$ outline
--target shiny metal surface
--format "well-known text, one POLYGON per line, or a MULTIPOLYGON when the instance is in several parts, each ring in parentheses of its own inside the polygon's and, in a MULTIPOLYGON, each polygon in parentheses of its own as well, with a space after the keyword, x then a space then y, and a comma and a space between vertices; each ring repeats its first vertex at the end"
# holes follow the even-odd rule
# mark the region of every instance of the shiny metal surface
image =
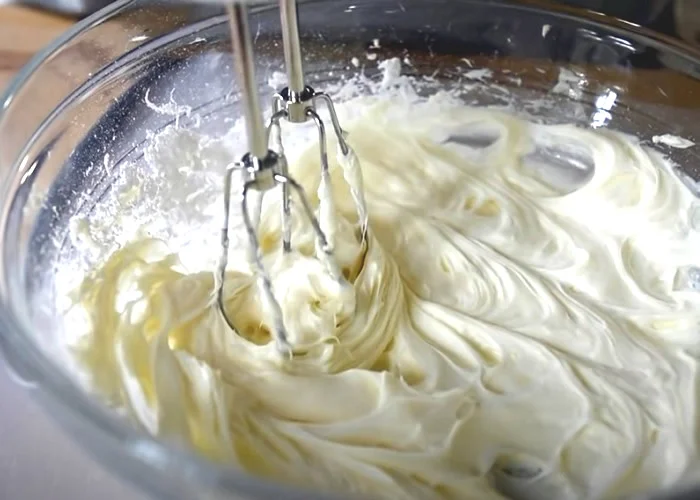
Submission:
POLYGON ((283 27, 282 31, 284 44, 284 50, 288 80, 288 86, 291 92, 299 94, 303 92, 305 87, 302 62, 297 13, 297 7, 296 0, 280 0, 281 23, 283 27))
POLYGON ((246 118, 246 123, 249 151, 255 158, 264 158, 268 151, 267 140, 267 134, 263 122, 255 72, 254 56, 248 19, 247 8, 239 3, 235 3, 226 7, 231 28, 231 37, 235 58, 236 72, 241 94, 240 101, 243 108, 243 114, 246 118))

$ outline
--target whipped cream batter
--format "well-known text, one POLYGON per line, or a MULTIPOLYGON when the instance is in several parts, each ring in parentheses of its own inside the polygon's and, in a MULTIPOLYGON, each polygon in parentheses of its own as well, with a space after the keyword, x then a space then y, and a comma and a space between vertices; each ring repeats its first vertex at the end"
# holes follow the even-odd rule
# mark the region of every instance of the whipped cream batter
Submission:
MULTIPOLYGON (((612 131, 532 124, 505 112, 468 107, 444 95, 422 100, 395 95, 391 98, 364 97, 341 107, 350 141, 361 163, 361 171, 332 163, 333 235, 337 262, 351 286, 341 287, 314 255, 314 235, 304 217, 294 216, 294 254, 282 256, 278 198, 262 206, 259 239, 296 355, 291 361, 278 355, 256 283, 247 265, 229 273, 225 283, 226 307, 242 335, 230 331, 215 304, 213 271, 192 271, 160 240, 143 238, 119 249, 83 283, 73 300, 94 326, 74 351, 95 389, 114 405, 123 408, 151 433, 186 444, 212 459, 229 462, 257 475, 316 489, 380 499, 567 499, 610 498, 668 486, 700 471, 696 438, 700 297, 692 288, 700 241, 690 221, 697 202, 661 156, 632 139, 612 131), (358 213, 356 199, 365 200, 369 214, 358 213), (369 217, 365 244, 361 228, 369 217)), ((289 166, 317 207, 320 176, 317 147, 311 147, 289 166)))

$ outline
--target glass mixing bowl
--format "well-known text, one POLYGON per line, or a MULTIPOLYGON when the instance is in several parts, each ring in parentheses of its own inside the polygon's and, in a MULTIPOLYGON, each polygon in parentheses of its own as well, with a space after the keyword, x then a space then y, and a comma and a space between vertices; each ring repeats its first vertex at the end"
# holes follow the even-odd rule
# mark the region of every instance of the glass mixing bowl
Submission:
MULTIPOLYGON (((78 440, 111 470, 138 484, 157 497, 171 499, 292 498, 328 498, 250 477, 239 471, 218 465, 147 435, 85 391, 63 355, 57 338, 70 332, 70 324, 56 312, 67 263, 90 265, 66 237, 72 216, 97 210, 122 177, 141 164, 150 134, 176 122, 217 136, 226 132, 238 115, 226 20, 220 8, 210 4, 188 5, 138 0, 121 0, 82 22, 30 62, 0 100, 1 249, 0 282, 0 347, 10 370, 78 440)), ((363 70, 370 79, 378 75, 378 62, 389 57, 410 57, 407 74, 432 77, 438 86, 470 83, 463 99, 476 104, 508 105, 545 122, 574 122, 587 127, 612 127, 651 142, 654 136, 670 133, 694 141, 700 140, 700 52, 622 21, 538 2, 519 5, 490 1, 450 0, 313 0, 300 2, 301 28, 310 83, 321 89, 343 76, 363 70)), ((269 97, 272 91, 266 83, 282 66, 279 24, 275 8, 257 4, 252 10, 251 26, 254 33, 260 84, 269 97)), ((700 177, 697 148, 677 149, 661 146, 691 184, 700 177)), ((683 485, 692 488, 699 478, 688 478, 683 485)), ((664 498, 685 494, 662 492, 664 498)))

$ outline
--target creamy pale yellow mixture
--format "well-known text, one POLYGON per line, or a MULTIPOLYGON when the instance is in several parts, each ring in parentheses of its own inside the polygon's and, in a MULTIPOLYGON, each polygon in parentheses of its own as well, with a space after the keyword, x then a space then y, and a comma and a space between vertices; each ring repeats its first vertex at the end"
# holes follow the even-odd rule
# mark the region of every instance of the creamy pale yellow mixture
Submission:
MULTIPOLYGON (((163 241, 141 240, 119 250, 83 284, 74 302, 89 314, 94 328, 75 351, 97 391, 128 412, 151 433, 188 444, 206 456, 238 465, 251 473, 309 487, 381 499, 558 499, 609 498, 673 484, 699 471, 696 441, 700 297, 692 288, 693 265, 700 257, 698 238, 690 225, 695 199, 659 156, 633 140, 611 131, 535 125, 498 111, 469 108, 444 99, 409 105, 399 96, 388 100, 365 98, 352 103, 356 120, 346 121, 350 141, 360 159, 370 222, 366 245, 362 244, 356 208, 339 164, 332 163, 333 191, 337 208, 333 233, 337 260, 352 286, 340 287, 314 255, 313 232, 299 215, 292 230, 296 252, 285 258, 280 251, 279 201, 264 205, 259 237, 297 357, 281 358, 270 336, 270 316, 261 310, 260 292, 250 270, 230 272, 225 284, 226 306, 242 335, 230 331, 214 303, 214 271, 190 273, 163 241)), ((316 205, 320 166, 315 146, 293 163, 292 172, 316 205)))

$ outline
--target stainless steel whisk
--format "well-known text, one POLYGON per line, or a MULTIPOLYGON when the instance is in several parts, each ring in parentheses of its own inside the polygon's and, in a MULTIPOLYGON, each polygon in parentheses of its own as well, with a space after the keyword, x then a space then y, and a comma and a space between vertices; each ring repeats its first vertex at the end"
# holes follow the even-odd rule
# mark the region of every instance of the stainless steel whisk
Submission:
MULTIPOLYGON (((241 200, 242 217, 249 242, 250 256, 262 289, 263 297, 273 318, 273 335, 278 348, 285 356, 292 356, 293 350, 288 338, 280 305, 274 295, 271 278, 263 263, 257 234, 263 194, 279 186, 282 190, 282 248, 285 253, 291 252, 291 194, 296 191, 303 213, 308 219, 316 235, 317 254, 324 263, 330 275, 343 285, 347 284, 333 256, 333 242, 329 235, 333 228, 324 226, 316 217, 302 187, 289 175, 281 138, 281 120, 297 124, 312 120, 318 129, 321 166, 321 185, 330 186, 330 181, 325 124, 315 109, 318 103, 326 104, 341 154, 348 158, 354 158, 354 154, 345 140, 332 100, 328 95, 317 92, 305 83, 302 63, 296 0, 280 0, 280 9, 285 61, 289 85, 274 96, 272 115, 266 128, 263 123, 255 79, 252 40, 248 23, 246 6, 234 1, 228 7, 235 66, 241 89, 241 101, 245 118, 249 150, 238 163, 227 169, 224 181, 224 223, 221 236, 221 256, 217 270, 216 293, 218 306, 230 328, 236 330, 224 307, 224 282, 228 259, 232 177, 235 170, 242 170, 245 178, 241 200), (253 211, 248 205, 253 191, 259 193, 253 211), (270 147, 272 131, 276 132, 274 149, 270 147)), ((361 217, 365 208, 357 207, 361 217)), ((361 221, 364 236, 366 221, 361 221)), ((330 198, 327 203, 332 205, 330 198)))

